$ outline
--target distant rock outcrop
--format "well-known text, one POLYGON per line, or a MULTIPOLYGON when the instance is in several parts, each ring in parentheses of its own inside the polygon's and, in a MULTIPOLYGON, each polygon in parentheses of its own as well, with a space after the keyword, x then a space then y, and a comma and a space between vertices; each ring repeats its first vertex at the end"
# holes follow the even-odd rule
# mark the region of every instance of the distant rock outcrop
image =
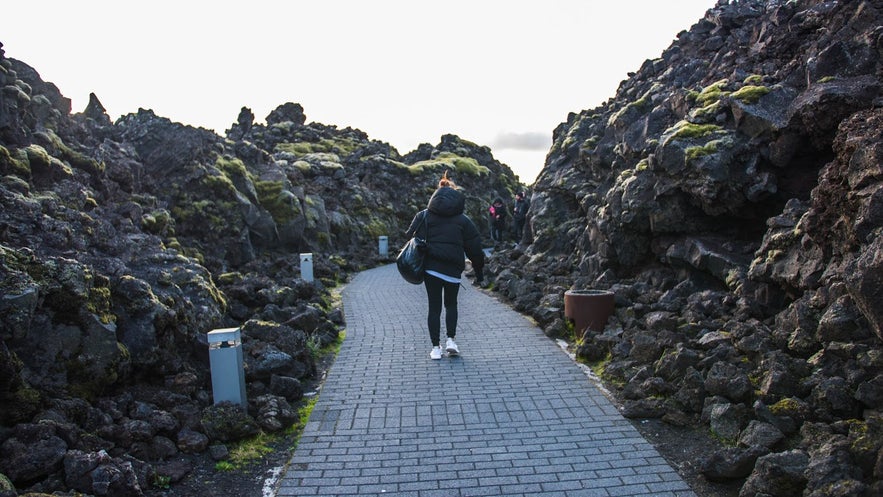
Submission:
POLYGON ((281 104, 260 125, 245 107, 225 137, 168 120, 143 108, 112 123, 95 94, 83 113, 71 114, 70 101, 24 63, 0 54, 0 405, 0 479, 32 492, 74 491, 98 495, 141 495, 154 481, 173 481, 187 474, 187 463, 176 458, 207 450, 215 442, 228 442, 261 430, 275 432, 290 427, 296 415, 292 405, 304 396, 304 385, 316 380, 316 350, 337 341, 344 322, 329 289, 357 270, 392 260, 378 254, 378 236, 388 236, 391 253, 404 242, 404 230, 427 201, 445 170, 464 188, 469 215, 487 231, 483 209, 496 196, 510 196, 521 187, 510 169, 493 158, 489 149, 447 134, 436 147, 426 143, 407 156, 357 130, 307 122, 302 106, 292 103, 281 104), (225 327, 241 327, 249 409, 212 407, 206 332, 225 327), (315 282, 301 279, 298 253, 313 252, 315 282))
POLYGON ((551 335, 573 336, 577 354, 595 362, 612 384, 622 385, 626 413, 657 416, 676 424, 701 423, 734 447, 705 468, 708 479, 747 479, 741 495, 883 495, 883 411, 883 236, 883 102, 882 98, 883 11, 878 1, 722 1, 655 60, 649 60, 620 87, 615 97, 596 109, 573 113, 555 130, 553 146, 533 190, 528 245, 494 257, 491 266, 497 291, 534 316, 551 335), (610 289, 616 293, 617 309, 603 332, 577 330, 570 335, 562 311, 565 289, 610 289))

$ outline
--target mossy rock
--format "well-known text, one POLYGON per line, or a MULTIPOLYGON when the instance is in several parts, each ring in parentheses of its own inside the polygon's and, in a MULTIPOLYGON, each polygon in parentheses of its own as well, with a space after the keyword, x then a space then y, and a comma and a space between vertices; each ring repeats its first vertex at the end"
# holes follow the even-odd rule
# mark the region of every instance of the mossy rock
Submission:
POLYGON ((244 281, 245 278, 243 274, 239 272, 229 272, 220 274, 217 278, 218 283, 224 285, 229 285, 238 284, 244 281))
POLYGON ((763 75, 753 74, 744 79, 743 81, 743 85, 759 85, 763 80, 763 75))
POLYGON ((724 97, 729 95, 731 93, 724 89, 729 83, 727 79, 723 79, 708 85, 699 92, 691 92, 687 95, 699 105, 703 107, 720 100, 724 97))
POLYGON ((316 142, 308 142, 304 141, 296 142, 288 142, 276 144, 274 148, 274 152, 283 152, 292 154, 299 157, 306 155, 320 153, 331 153, 343 156, 349 155, 362 145, 359 142, 349 138, 341 137, 336 138, 323 138, 316 142))
POLYGON ((610 117, 608 121, 608 126, 613 126, 618 121, 628 114, 632 114, 636 116, 642 115, 651 109, 651 98, 650 98, 649 92, 637 100, 631 102, 624 106, 610 117))
POLYGON ((228 402, 223 402, 204 408, 201 421, 204 432, 210 439, 222 442, 233 442, 257 435, 260 430, 255 420, 246 411, 242 406, 228 402))
POLYGON ((13 175, 28 179, 31 175, 31 170, 29 162, 13 156, 8 149, 1 145, 0 146, 0 174, 5 175, 13 175))
POLYGON ((388 236, 391 231, 387 224, 377 219, 371 219, 367 225, 366 229, 369 235, 372 239, 376 239, 380 236, 388 236))
POLYGON ((714 154, 718 151, 718 145, 721 143, 720 140, 714 140, 705 144, 705 145, 689 147, 685 150, 685 159, 688 163, 696 160, 702 157, 714 154))
POLYGON ((51 167, 52 162, 51 157, 47 151, 41 145, 31 144, 23 149, 26 157, 32 169, 36 167, 47 169, 51 167))
POLYGON ((72 167, 89 173, 95 175, 103 173, 106 168, 105 164, 71 148, 59 137, 50 130, 34 133, 39 138, 48 146, 52 153, 57 155, 61 160, 65 161, 72 167))
POLYGON ((174 220, 170 212, 164 209, 159 209, 142 215, 141 222, 141 226, 144 231, 148 233, 164 236, 174 235, 174 220))
POLYGON ((680 121, 663 133, 664 143, 668 143, 677 140, 685 140, 701 138, 724 130, 721 126, 714 124, 697 124, 686 121, 680 121))
POLYGON ((260 205, 269 212, 273 219, 278 224, 286 224, 299 218, 303 215, 299 200, 293 193, 285 188, 286 184, 282 181, 258 181, 254 183, 260 205))
POLYGON ((705 106, 695 109, 690 112, 691 121, 697 123, 708 123, 713 121, 721 110, 722 106, 720 101, 715 101, 705 106))
POLYGON ((801 419, 805 417, 808 407, 803 401, 793 397, 791 398, 785 398, 768 407, 771 413, 777 416, 788 416, 797 419, 801 419))
POLYGON ((763 86, 750 86, 745 86, 736 91, 731 94, 731 98, 736 99, 744 103, 749 104, 757 103, 760 99, 762 97, 770 92, 770 88, 763 86))
POLYGON ((415 175, 424 173, 428 171, 443 171, 447 169, 452 169, 461 175, 482 176, 489 174, 489 169, 485 166, 480 165, 476 159, 469 157, 465 157, 449 152, 441 152, 433 159, 417 162, 408 167, 410 172, 415 175))
POLYGON ((229 158, 221 156, 215 160, 215 167, 228 176, 237 176, 248 177, 249 173, 246 166, 242 160, 238 158, 229 158))
POLYGON ((40 392, 26 385, 22 385, 21 387, 10 394, 0 417, 0 425, 7 426, 29 421, 41 409, 41 396, 40 392))
POLYGON ((0 473, 0 492, 11 492, 15 495, 16 490, 10 479, 4 475, 5 474, 0 473))

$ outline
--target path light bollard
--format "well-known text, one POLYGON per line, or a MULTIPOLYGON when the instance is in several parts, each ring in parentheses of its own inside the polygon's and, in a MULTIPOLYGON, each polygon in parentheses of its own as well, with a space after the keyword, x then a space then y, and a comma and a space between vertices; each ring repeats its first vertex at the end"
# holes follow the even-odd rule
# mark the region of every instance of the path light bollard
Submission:
POLYGON ((567 290, 564 296, 565 316, 574 322, 574 330, 577 338, 581 338, 587 329, 598 332, 603 332, 608 319, 614 310, 614 292, 604 290, 567 290))
POLYGON ((215 404, 225 401, 236 403, 247 408, 245 384, 244 367, 240 328, 225 328, 211 331, 207 334, 212 382, 213 399, 215 404))
POLYGON ((301 279, 307 282, 312 282, 314 278, 313 277, 313 253, 300 253, 300 259, 301 279))
POLYGON ((379 236, 378 243, 379 256, 383 257, 388 257, 388 236, 379 236))

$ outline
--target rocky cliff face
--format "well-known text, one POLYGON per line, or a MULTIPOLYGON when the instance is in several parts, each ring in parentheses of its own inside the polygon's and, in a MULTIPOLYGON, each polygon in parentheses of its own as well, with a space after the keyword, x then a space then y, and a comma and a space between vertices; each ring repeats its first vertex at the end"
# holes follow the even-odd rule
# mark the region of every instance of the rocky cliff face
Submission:
POLYGON ((676 424, 703 424, 732 447, 704 467, 706 478, 743 480, 742 495, 881 495, 883 472, 883 285, 883 169, 881 163, 883 8, 878 1, 722 1, 655 60, 649 60, 619 88, 616 96, 598 108, 571 114, 554 132, 554 144, 533 190, 529 234, 520 249, 495 256, 495 288, 556 335, 570 333, 561 313, 565 289, 610 289, 616 293, 617 310, 603 332, 575 330, 575 350, 585 359, 595 363, 610 383, 619 385, 628 416, 659 417, 676 424))
POLYGON ((263 430, 275 432, 292 424, 293 406, 316 371, 314 351, 337 340, 343 321, 329 289, 359 269, 390 260, 378 256, 378 236, 387 236, 393 256, 414 214, 424 207, 444 170, 465 189, 469 215, 487 232, 484 208, 497 195, 509 197, 520 186, 509 168, 494 159, 488 148, 448 135, 403 156, 387 144, 373 140, 358 130, 307 122, 300 104, 279 105, 260 125, 245 107, 225 137, 174 122, 143 109, 112 123, 94 94, 84 112, 71 114, 70 101, 23 62, 6 58, 0 50, 0 391, 0 494, 5 495, 5 475, 17 488, 38 491, 70 490, 101 495, 140 495, 154 482, 174 481, 188 471, 186 455, 263 430), (214 328, 242 327, 249 413, 211 406, 206 333, 214 328), (315 282, 301 279, 298 253, 313 252, 315 282))

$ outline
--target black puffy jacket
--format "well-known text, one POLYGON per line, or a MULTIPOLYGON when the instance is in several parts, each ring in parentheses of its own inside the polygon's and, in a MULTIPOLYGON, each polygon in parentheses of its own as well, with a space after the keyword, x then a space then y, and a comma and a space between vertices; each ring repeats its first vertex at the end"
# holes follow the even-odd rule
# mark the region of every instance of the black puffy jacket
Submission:
POLYGON ((481 273, 484 265, 484 256, 480 234, 471 220, 464 214, 465 198, 461 192, 449 187, 441 187, 435 191, 429 201, 427 209, 417 213, 406 233, 409 239, 419 230, 418 236, 424 236, 428 233, 428 245, 429 249, 425 269, 435 271, 459 279, 465 267, 465 258, 468 257, 477 273, 481 273), (424 215, 426 224, 420 225, 424 215))

